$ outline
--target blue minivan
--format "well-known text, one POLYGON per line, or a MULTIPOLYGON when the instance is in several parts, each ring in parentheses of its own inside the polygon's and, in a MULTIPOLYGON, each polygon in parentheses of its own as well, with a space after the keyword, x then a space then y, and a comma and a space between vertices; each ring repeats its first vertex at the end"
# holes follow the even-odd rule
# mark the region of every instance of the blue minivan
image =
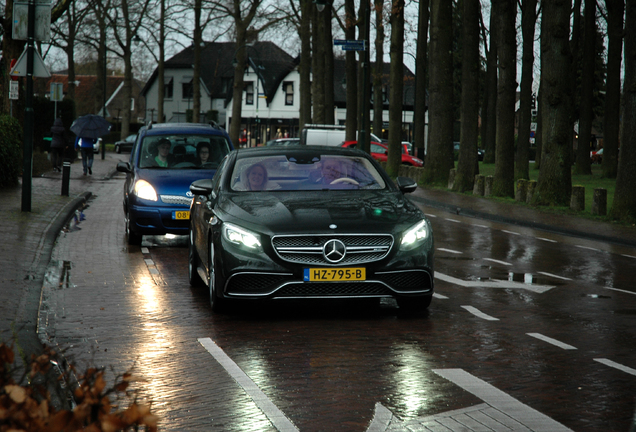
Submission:
POLYGON ((128 162, 120 162, 117 166, 117 171, 126 173, 123 206, 127 240, 129 245, 140 245, 143 235, 162 235, 166 234, 187 235, 189 228, 189 212, 192 196, 189 188, 192 181, 213 177, 220 162, 233 148, 230 138, 225 130, 216 125, 185 123, 162 123, 145 126, 139 131, 128 162))

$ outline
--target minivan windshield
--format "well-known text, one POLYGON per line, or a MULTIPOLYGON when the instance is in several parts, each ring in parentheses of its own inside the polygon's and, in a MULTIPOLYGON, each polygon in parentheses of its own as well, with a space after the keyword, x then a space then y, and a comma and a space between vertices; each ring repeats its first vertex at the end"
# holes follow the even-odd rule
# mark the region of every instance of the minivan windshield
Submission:
POLYGON ((140 145, 139 168, 147 168, 192 169, 216 169, 221 161, 231 150, 229 143, 225 137, 212 135, 176 134, 171 135, 161 135, 145 136, 140 145))

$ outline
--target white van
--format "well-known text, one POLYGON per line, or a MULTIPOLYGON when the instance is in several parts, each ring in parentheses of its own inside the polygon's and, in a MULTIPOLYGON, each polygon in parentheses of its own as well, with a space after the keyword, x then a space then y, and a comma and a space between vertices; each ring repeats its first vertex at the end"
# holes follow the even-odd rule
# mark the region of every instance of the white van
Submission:
MULTIPOLYGON (((346 128, 344 125, 331 125, 309 124, 301 131, 300 138, 300 145, 307 145, 338 146, 345 142, 346 128)), ((373 134, 370 134, 371 141, 382 142, 381 139, 373 134)))

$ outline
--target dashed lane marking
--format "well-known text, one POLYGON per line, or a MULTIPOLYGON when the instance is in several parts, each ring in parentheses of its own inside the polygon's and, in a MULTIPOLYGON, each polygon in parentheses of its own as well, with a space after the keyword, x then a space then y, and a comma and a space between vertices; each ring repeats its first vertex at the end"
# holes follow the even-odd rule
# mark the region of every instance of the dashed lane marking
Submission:
POLYGON ((554 243, 558 243, 558 241, 556 240, 540 237, 535 237, 536 239, 548 242, 554 243))
POLYGON ((538 293, 543 293, 555 287, 546 285, 522 283, 521 282, 497 280, 471 281, 467 281, 437 272, 435 272, 435 278, 446 282, 464 287, 487 288, 521 289, 523 289, 538 293))
POLYGON ((543 335, 538 333, 528 333, 526 334, 530 336, 556 346, 566 350, 576 350, 577 348, 573 346, 564 343, 552 338, 543 335))
POLYGON ((636 295, 636 292, 633 292, 621 289, 610 287, 600 287, 602 288, 615 291, 624 293, 634 295, 636 295))
POLYGON ((597 251, 601 251, 600 249, 587 246, 578 245, 574 245, 575 247, 588 250, 597 251))
POLYGON ((521 235, 520 233, 507 230, 501 230, 502 232, 507 233, 512 235, 516 235, 520 236, 521 235))
POLYGON ((598 358, 593 360, 598 362, 622 371, 632 375, 636 375, 636 369, 631 368, 620 364, 605 358, 598 358))
POLYGON ((453 219, 447 218, 444 219, 447 221, 448 221, 456 223, 461 223, 461 221, 453 219))
POLYGON ((545 272, 538 272, 536 273, 551 277, 564 280, 571 280, 573 279, 569 278, 553 274, 545 272))
POLYGON ((449 249, 443 248, 437 248, 437 251, 441 251, 450 253, 455 254, 463 254, 463 252, 449 249))
POLYGON ((435 298, 444 300, 442 299, 448 299, 448 297, 438 293, 434 293, 433 296, 435 298))
POLYGON ((499 319, 488 315, 471 306, 460 306, 463 308, 474 315, 485 320, 492 321, 498 321, 499 319))
POLYGON ((237 364, 226 355, 224 351, 220 348, 209 338, 199 338, 198 341, 225 369, 228 373, 245 391, 279 431, 284 432, 299 431, 296 427, 269 399, 247 375, 240 368, 237 364))
POLYGON ((636 256, 634 256, 626 254, 620 254, 623 256, 629 258, 636 259, 636 256))
POLYGON ((483 258, 483 260, 492 262, 497 263, 502 265, 511 266, 512 264, 507 262, 494 259, 490 258, 483 258))

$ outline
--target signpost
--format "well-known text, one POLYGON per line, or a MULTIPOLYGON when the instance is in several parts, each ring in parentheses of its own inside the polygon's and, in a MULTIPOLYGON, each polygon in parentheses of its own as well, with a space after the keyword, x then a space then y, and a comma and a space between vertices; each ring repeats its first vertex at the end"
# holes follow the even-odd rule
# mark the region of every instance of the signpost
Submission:
POLYGON ((61 83, 57 83, 53 82, 55 83, 51 83, 50 96, 50 100, 55 102, 54 103, 54 121, 57 117, 57 102, 63 100, 63 84, 61 83))
POLYGON ((362 51, 366 50, 366 40, 348 40, 334 39, 334 46, 341 46, 342 51, 362 51))

